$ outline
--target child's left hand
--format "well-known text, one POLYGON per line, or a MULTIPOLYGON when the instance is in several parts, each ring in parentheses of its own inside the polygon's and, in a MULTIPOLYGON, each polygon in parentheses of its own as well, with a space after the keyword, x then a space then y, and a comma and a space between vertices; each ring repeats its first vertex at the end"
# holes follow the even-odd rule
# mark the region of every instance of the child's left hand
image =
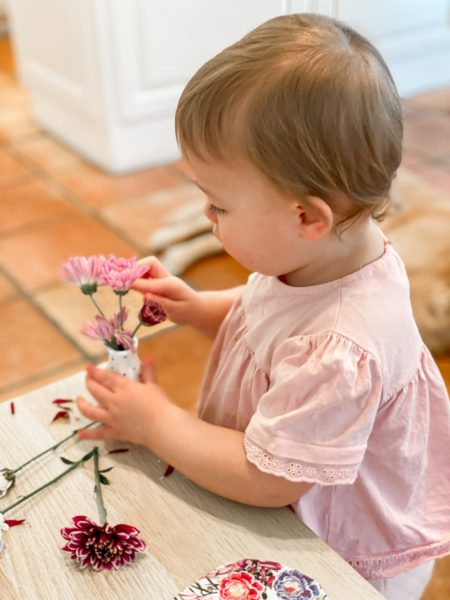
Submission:
POLYGON ((134 382, 108 370, 88 365, 86 383, 87 389, 98 402, 98 406, 93 405, 81 397, 76 398, 77 407, 84 416, 100 423, 98 427, 81 431, 78 435, 79 439, 90 440, 105 440, 109 439, 122 440, 149 446, 149 431, 160 407, 170 401, 160 386, 156 384, 151 363, 143 362, 141 369, 141 382, 134 382))

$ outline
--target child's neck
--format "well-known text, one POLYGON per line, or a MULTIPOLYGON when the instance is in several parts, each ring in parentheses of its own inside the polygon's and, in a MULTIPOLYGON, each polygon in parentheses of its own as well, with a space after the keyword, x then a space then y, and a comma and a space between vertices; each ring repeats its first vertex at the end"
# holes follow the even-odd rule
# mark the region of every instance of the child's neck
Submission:
POLYGON ((286 284, 297 287, 316 285, 336 280, 357 271, 366 265, 377 260, 384 254, 385 240, 381 231, 373 221, 369 219, 361 223, 354 223, 349 229, 340 236, 336 234, 332 234, 313 243, 317 246, 314 253, 308 261, 298 269, 279 278, 286 284))

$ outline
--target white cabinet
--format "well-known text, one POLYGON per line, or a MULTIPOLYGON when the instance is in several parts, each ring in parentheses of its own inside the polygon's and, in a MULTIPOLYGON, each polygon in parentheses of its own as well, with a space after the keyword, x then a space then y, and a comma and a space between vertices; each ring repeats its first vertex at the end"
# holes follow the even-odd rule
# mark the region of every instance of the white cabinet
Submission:
POLYGON ((180 93, 187 80, 204 61, 260 23, 277 14, 306 11, 320 12, 341 18, 362 31, 380 48, 392 70, 402 94, 450 83, 450 33, 448 23, 448 1, 380 0, 376 2, 357 0, 45 0, 9 0, 13 36, 21 79, 31 94, 35 118, 41 125, 94 162, 113 172, 122 172, 146 165, 163 163, 179 157, 173 129, 174 110, 180 93))

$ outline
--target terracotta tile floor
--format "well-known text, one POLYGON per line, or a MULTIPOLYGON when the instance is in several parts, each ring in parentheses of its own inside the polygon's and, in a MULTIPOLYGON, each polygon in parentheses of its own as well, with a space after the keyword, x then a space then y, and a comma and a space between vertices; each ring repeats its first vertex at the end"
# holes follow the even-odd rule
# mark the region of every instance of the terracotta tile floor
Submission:
MULTIPOLYGON (((4 400, 80 369, 87 361, 102 359, 102 349, 79 334, 80 325, 94 313, 76 289, 62 285, 58 279, 58 265, 70 255, 113 252, 127 256, 147 254, 147 237, 161 222, 164 215, 170 208, 197 193, 185 179, 185 165, 181 162, 117 177, 103 173, 41 130, 32 121, 27 93, 17 84, 14 73, 14 61, 7 38, 0 38, 0 304, 4 353, 0 362, 0 400, 4 400)), ((403 164, 425 180, 450 194, 450 88, 420 95, 405 102, 406 128, 403 164)), ((153 335, 140 342, 145 354, 148 350, 155 355, 156 365, 161 365, 161 381, 182 405, 190 406, 197 392, 202 367, 210 345, 187 330, 177 330, 172 334, 175 344, 157 344, 158 336, 153 335), (187 353, 194 359, 188 366, 182 360, 187 353), (180 396, 180 380, 185 388, 180 396)), ((246 278, 246 272, 227 256, 217 256, 199 263, 187 271, 185 277, 198 287, 219 288, 240 283, 246 278)), ((450 598, 450 558, 439 561, 434 578, 423 600, 442 600, 450 598)), ((439 362, 446 379, 450 383, 450 357, 439 362)), ((135 298, 130 303, 136 306, 139 300, 135 298)))

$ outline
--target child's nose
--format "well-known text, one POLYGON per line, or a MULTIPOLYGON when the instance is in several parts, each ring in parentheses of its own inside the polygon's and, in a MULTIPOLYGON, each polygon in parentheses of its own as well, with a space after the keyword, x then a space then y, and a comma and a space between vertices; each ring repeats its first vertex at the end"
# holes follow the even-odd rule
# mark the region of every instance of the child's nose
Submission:
POLYGON ((208 203, 207 202, 203 211, 205 215, 213 224, 217 224, 218 220, 217 221, 217 216, 210 208, 210 204, 208 203))

